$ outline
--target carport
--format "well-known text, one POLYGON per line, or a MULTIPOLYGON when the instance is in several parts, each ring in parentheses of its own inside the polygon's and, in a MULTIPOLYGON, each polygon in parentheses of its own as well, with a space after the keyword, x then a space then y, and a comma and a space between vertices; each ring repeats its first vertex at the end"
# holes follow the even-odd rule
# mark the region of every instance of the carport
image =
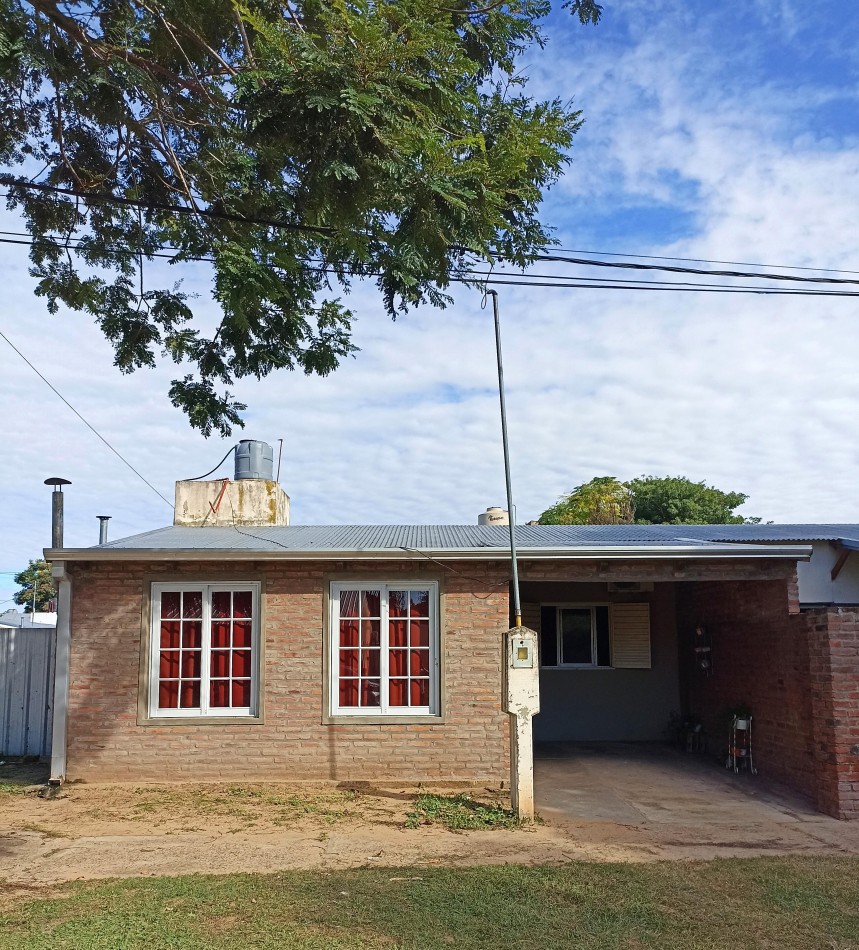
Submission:
POLYGON ((819 814, 812 799, 761 777, 726 770, 714 757, 689 755, 663 743, 549 743, 536 745, 535 786, 537 813, 548 822, 566 827, 582 844, 593 843, 596 857, 637 856, 642 860, 664 857, 704 858, 761 853, 811 853, 835 846, 848 853, 859 853, 859 827, 819 814))

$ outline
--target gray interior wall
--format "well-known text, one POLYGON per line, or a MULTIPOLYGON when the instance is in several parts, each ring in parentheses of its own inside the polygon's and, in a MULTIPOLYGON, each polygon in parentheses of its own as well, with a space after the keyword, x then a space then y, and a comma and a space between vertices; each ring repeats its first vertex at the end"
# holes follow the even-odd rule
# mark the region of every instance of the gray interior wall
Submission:
POLYGON ((651 669, 576 669, 542 668, 540 672, 541 711, 533 720, 534 741, 661 741, 671 712, 680 710, 675 594, 674 583, 656 583, 652 592, 619 595, 608 593, 606 584, 528 582, 522 586, 522 601, 529 604, 616 602, 649 602, 651 607, 651 669))

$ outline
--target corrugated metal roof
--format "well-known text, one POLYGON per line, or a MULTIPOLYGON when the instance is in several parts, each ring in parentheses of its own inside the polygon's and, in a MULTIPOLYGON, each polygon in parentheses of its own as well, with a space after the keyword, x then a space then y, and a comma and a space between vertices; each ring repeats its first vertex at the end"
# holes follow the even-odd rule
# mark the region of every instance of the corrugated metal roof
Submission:
MULTIPOLYGON (((278 551, 302 552, 341 551, 346 552, 416 550, 448 551, 481 549, 506 551, 509 543, 508 527, 504 526, 456 525, 353 525, 319 526, 296 525, 285 527, 168 527, 113 541, 93 549, 101 551, 278 551)), ((707 547, 715 542, 742 543, 789 541, 835 540, 845 537, 859 538, 859 525, 604 525, 544 526, 519 525, 516 529, 517 545, 525 555, 529 549, 615 547, 628 545, 662 547, 707 547)))

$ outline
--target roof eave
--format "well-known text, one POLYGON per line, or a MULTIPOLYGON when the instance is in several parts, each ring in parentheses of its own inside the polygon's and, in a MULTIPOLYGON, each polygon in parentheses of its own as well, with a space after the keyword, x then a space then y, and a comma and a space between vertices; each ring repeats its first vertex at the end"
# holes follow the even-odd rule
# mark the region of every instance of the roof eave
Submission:
MULTIPOLYGON (((186 561, 194 560, 219 561, 265 560, 280 561, 326 561, 359 560, 374 561, 429 560, 503 560, 510 557, 507 547, 453 548, 438 549, 416 548, 348 550, 331 549, 303 551, 279 550, 194 548, 188 549, 142 549, 89 547, 91 548, 45 549, 44 556, 47 561, 186 561)), ((633 545, 520 548, 518 554, 519 560, 609 560, 621 559, 648 560, 680 559, 701 560, 717 558, 743 560, 809 560, 812 553, 811 545, 708 544, 704 545, 633 545)))

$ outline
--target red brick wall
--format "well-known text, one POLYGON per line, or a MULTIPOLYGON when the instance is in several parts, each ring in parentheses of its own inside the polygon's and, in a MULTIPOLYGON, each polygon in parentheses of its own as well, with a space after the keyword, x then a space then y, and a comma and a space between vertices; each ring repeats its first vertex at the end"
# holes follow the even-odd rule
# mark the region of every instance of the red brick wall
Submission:
POLYGON ((773 581, 678 584, 678 619, 681 647, 681 687, 688 712, 702 719, 710 736, 711 748, 726 750, 726 710, 739 703, 749 704, 753 713, 753 749, 758 770, 813 797, 819 810, 839 818, 859 818, 859 607, 826 607, 797 612, 795 584, 773 581), (713 675, 707 678, 691 663, 691 636, 696 624, 703 624, 710 634, 713 652, 713 675))
POLYGON ((790 584, 777 581, 763 581, 677 584, 678 624, 681 655, 681 693, 685 698, 686 713, 703 720, 712 753, 727 755, 729 710, 740 705, 750 706, 753 716, 752 744, 755 762, 761 774, 786 783, 813 797, 816 787, 807 632, 802 616, 790 616, 790 584), (706 627, 712 645, 712 673, 709 677, 695 667, 691 641, 697 624, 706 627))
POLYGON ((262 562, 238 565, 90 564, 73 564, 72 644, 67 778, 96 781, 233 780, 385 780, 409 782, 470 781, 502 782, 509 777, 508 716, 502 712, 502 635, 508 625, 507 571, 502 565, 453 564, 458 574, 423 565, 367 565, 362 574, 439 578, 443 594, 444 722, 428 724, 323 724, 323 592, 332 577, 347 579, 355 565, 317 565, 262 562), (156 574, 159 580, 257 579, 263 582, 264 618, 264 724, 138 724, 142 596, 156 574))
POLYGON ((817 801, 821 810, 837 817, 859 819, 859 607, 832 607, 803 612, 802 617, 807 625, 809 642, 811 691, 815 723, 814 755, 818 778, 817 801))

